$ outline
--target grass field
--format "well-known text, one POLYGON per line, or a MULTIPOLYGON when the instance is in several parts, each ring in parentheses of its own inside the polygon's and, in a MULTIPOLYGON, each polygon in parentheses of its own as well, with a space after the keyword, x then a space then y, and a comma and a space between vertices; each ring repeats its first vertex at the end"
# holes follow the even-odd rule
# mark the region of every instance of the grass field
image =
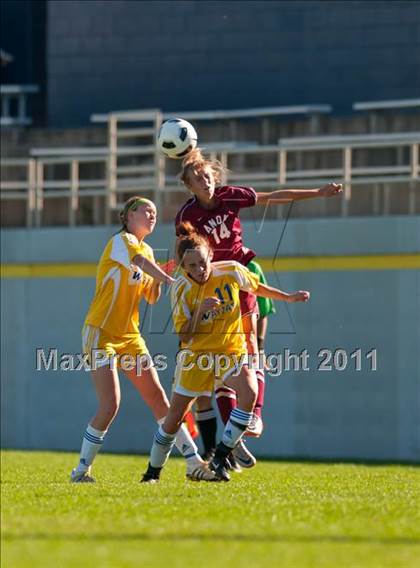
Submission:
POLYGON ((367 466, 361 465, 260 462, 254 470, 235 475, 228 485, 185 482, 183 461, 171 459, 159 485, 140 485, 138 480, 146 464, 146 458, 133 456, 99 455, 95 468, 96 484, 70 485, 67 476, 77 459, 76 454, 7 451, 2 453, 2 564, 3 568, 36 567, 166 567, 277 567, 418 567, 420 563, 420 468, 405 466, 367 466))

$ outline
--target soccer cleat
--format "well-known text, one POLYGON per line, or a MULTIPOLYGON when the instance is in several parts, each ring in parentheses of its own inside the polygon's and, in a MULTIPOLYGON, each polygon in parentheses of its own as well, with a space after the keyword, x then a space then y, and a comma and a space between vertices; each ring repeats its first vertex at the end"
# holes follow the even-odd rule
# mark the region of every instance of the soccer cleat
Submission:
POLYGON ((187 466, 186 478, 191 481, 216 481, 216 477, 215 472, 211 470, 206 462, 202 462, 204 463, 195 464, 191 466, 187 466))
POLYGON ((210 463, 214 457, 216 449, 211 449, 207 451, 201 456, 204 461, 208 463, 210 463))
POLYGON ((241 467, 232 453, 227 457, 228 467, 229 465, 228 469, 236 473, 240 473, 242 472, 242 468, 241 467))
POLYGON ((245 432, 245 436, 250 437, 260 437, 262 433, 263 429, 263 422, 261 418, 262 417, 260 417, 254 413, 252 417, 251 421, 246 431, 245 432))
POLYGON ((146 472, 143 475, 140 481, 142 483, 158 483, 160 478, 160 473, 162 468, 156 468, 152 467, 149 462, 146 472))
POLYGON ((146 473, 144 473, 140 481, 140 483, 143 483, 154 484, 159 482, 159 477, 155 477, 151 476, 146 473))
POLYGON ((241 467, 246 468, 251 468, 255 466, 257 462, 256 458, 253 455, 247 448, 243 440, 240 440, 236 447, 232 451, 233 456, 234 456, 241 467))
POLYGON ((88 470, 83 472, 77 471, 77 469, 73 469, 71 473, 70 480, 70 482, 75 483, 91 483, 95 482, 95 480, 90 474, 90 467, 88 470))
POLYGON ((229 465, 227 458, 222 457, 218 456, 215 456, 212 461, 210 465, 211 469, 215 472, 216 481, 226 482, 230 481, 230 476, 228 471, 229 465))

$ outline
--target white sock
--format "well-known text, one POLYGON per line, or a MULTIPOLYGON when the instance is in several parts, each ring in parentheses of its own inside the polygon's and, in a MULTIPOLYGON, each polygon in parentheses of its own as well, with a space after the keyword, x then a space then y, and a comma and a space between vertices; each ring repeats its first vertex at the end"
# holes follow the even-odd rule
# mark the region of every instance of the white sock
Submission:
POLYGON ((253 413, 244 411, 238 408, 234 408, 231 413, 229 420, 226 425, 222 437, 222 441, 225 445, 229 447, 234 448, 240 440, 251 421, 253 413))
MULTIPOLYGON (((199 463, 203 462, 198 453, 198 448, 191 436, 185 424, 182 424, 176 435, 175 440, 175 445, 178 450, 183 456, 186 459, 187 463, 199 463)), ((158 421, 161 426, 165 419, 163 418, 158 421)))
POLYGON ((150 455, 150 465, 155 468, 162 468, 165 464, 168 458, 175 443, 175 435, 166 433, 160 425, 155 435, 150 455))
POLYGON ((188 464, 202 462, 198 452, 198 448, 191 436, 185 424, 182 424, 176 435, 175 443, 177 448, 186 460, 188 464))
POLYGON ((77 472, 83 472, 87 471, 93 462, 97 454, 103 443, 107 431, 101 431, 94 428, 88 423, 83 439, 81 448, 79 465, 77 467, 77 472))

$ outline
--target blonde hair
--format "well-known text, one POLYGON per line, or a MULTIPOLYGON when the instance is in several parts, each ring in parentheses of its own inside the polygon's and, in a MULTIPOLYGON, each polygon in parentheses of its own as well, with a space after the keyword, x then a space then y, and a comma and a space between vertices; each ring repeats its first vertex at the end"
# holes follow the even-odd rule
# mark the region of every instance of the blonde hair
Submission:
POLYGON ((209 160, 204 157, 200 148, 197 148, 188 153, 188 154, 184 159, 181 167, 180 178, 183 184, 188 187, 189 185, 189 176, 192 170, 201 170, 206 167, 210 168, 214 177, 216 184, 220 184, 227 171, 227 170, 219 160, 209 160))
POLYGON ((198 233, 191 223, 187 221, 179 224, 176 229, 177 238, 176 245, 176 259, 179 264, 182 264, 185 253, 188 250, 192 250, 204 247, 210 252, 212 251, 211 245, 206 237, 198 233))
POLYGON ((139 206, 144 205, 150 204, 155 205, 152 201, 146 198, 139 196, 133 196, 126 201, 122 209, 119 214, 120 220, 122 224, 122 230, 127 231, 127 227, 128 215, 129 211, 135 211, 139 206))

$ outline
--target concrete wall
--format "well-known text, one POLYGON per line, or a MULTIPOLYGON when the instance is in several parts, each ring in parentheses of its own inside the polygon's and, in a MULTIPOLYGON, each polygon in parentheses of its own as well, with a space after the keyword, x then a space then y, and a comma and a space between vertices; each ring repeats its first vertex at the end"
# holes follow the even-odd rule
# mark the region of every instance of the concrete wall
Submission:
POLYGON ((420 56, 420 10, 418 2, 404 1, 190 1, 74 1, 53 0, 48 2, 47 58, 49 119, 51 126, 74 126, 86 124, 91 113, 130 108, 162 108, 168 111, 317 103, 332 103, 336 111, 349 112, 353 101, 417 97, 419 89, 418 61, 420 56))
MULTIPOLYGON (((287 290, 310 289, 313 297, 308 305, 277 305, 277 314, 270 319, 267 352, 283 353, 286 347, 297 353, 307 347, 310 371, 285 372, 277 378, 268 376, 265 415, 266 428, 262 438, 250 444, 256 454, 277 457, 334 458, 420 461, 420 370, 418 348, 420 344, 420 271, 403 269, 383 270, 310 270, 305 271, 268 273, 268 281, 287 290), (378 371, 372 372, 368 361, 364 357, 361 371, 355 371, 353 359, 345 371, 322 372, 316 369, 320 361, 317 355, 321 348, 346 349, 348 356, 358 347, 365 354, 373 348, 377 349, 378 371)), ((35 349, 57 347, 60 353, 80 352, 80 329, 94 289, 94 278, 81 278, 3 278, 1 316, 2 332, 2 445, 13 448, 78 449, 84 427, 95 410, 95 395, 86 372, 35 372, 35 349)), ((392 217, 289 221, 278 252, 281 257, 297 256, 399 255, 402 263, 405 254, 420 252, 420 217, 392 217)), ((2 232, 2 264, 94 263, 113 230, 102 228, 50 229, 33 231, 11 230, 2 232)), ((105 450, 139 452, 148 452, 155 426, 149 412, 127 380, 122 377, 122 403, 120 413, 105 444, 105 450)), ((169 392, 177 340, 169 330, 161 333, 170 311, 166 297, 148 312, 143 324, 143 332, 152 353, 160 352, 168 355, 170 368, 161 374, 161 380, 169 392)), ((283 221, 265 223, 262 228, 251 222, 245 224, 246 241, 264 257, 275 256, 283 221)), ((173 248, 172 226, 162 225, 148 241, 157 249, 173 248)))

